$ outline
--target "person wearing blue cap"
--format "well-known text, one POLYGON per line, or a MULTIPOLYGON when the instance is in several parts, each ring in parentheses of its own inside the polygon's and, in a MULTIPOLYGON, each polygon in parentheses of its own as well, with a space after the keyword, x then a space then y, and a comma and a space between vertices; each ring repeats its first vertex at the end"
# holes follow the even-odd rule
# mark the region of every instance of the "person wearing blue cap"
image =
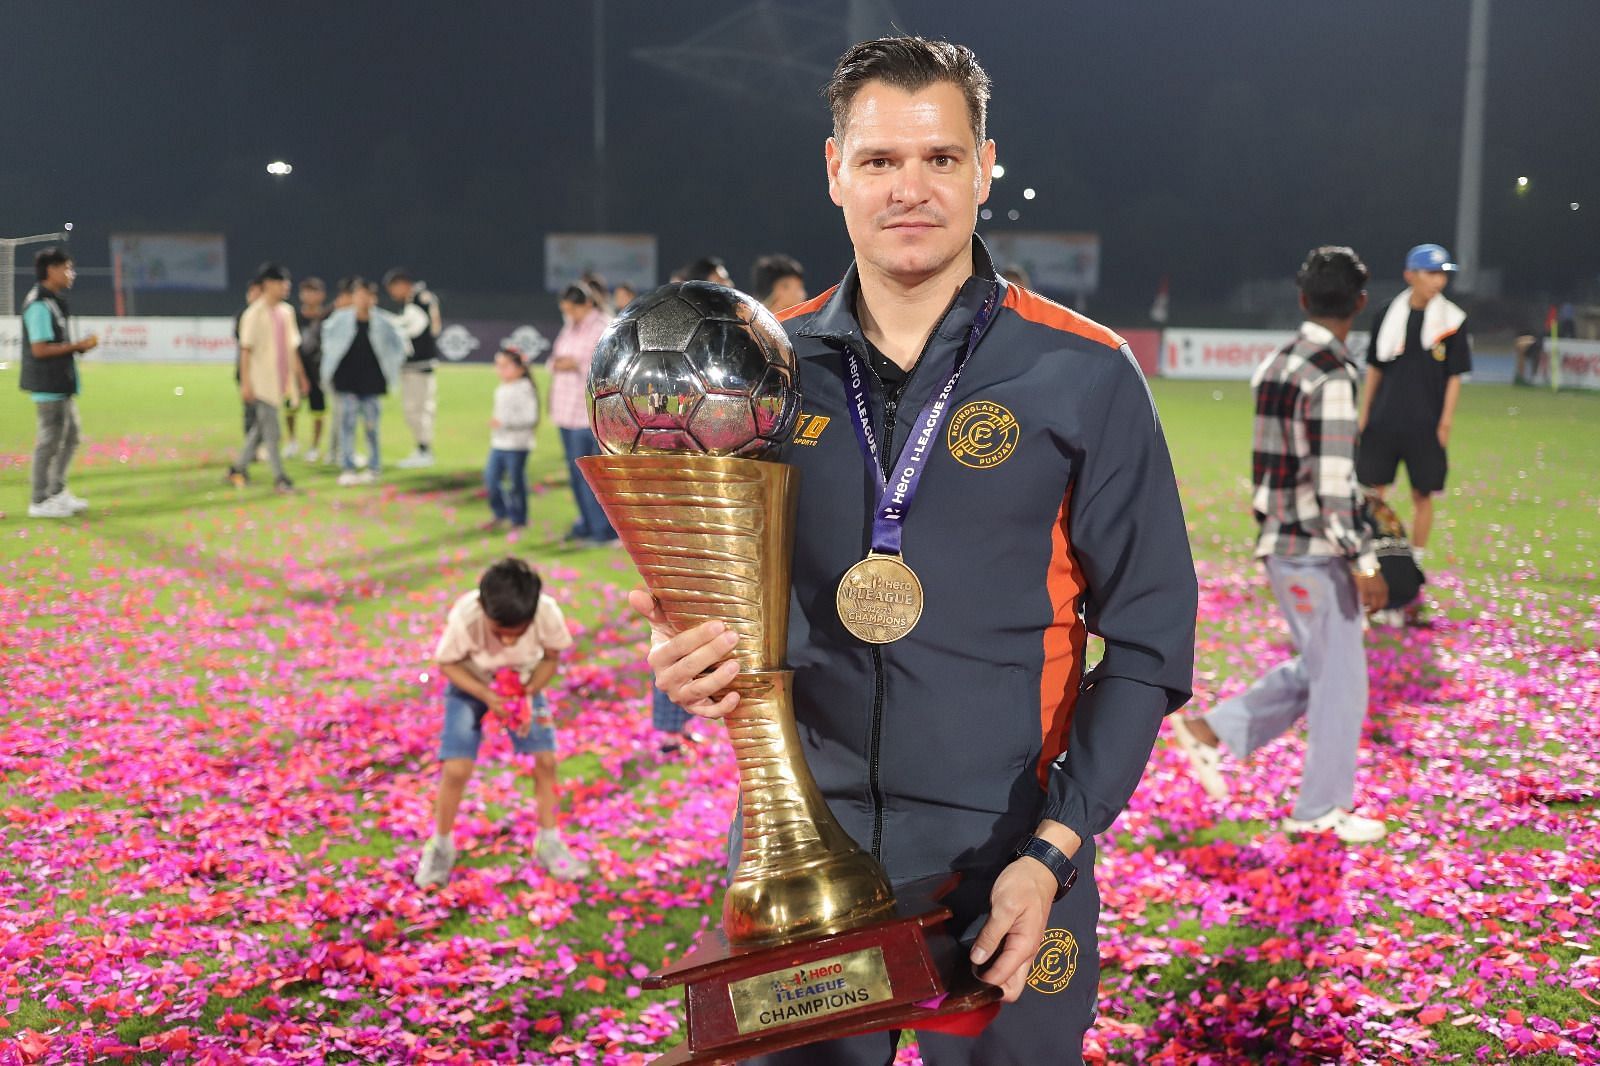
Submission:
POLYGON ((1433 496, 1444 489, 1448 467, 1447 449, 1462 375, 1471 371, 1471 350, 1464 311, 1442 294, 1456 266, 1446 249, 1436 244, 1421 244, 1408 251, 1404 274, 1407 285, 1375 322, 1370 337, 1360 419, 1361 433, 1356 472, 1358 480, 1382 497, 1395 478, 1399 463, 1405 464, 1413 501, 1412 540, 1414 553, 1420 564, 1433 522, 1433 496))

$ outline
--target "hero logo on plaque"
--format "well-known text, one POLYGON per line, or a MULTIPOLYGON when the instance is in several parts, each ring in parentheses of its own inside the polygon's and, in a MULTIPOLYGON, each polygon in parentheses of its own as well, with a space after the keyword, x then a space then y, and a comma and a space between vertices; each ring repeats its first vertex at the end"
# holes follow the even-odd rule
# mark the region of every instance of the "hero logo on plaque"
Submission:
POLYGON ((874 947, 730 983, 727 987, 740 1033, 752 1033, 802 1020, 841 1013, 890 998, 889 980, 881 948, 874 947))

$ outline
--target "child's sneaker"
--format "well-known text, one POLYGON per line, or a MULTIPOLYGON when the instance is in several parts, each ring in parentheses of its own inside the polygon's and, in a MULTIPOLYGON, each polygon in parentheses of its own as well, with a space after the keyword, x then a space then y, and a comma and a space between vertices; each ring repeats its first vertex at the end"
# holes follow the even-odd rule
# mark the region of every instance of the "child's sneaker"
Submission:
POLYGON ((590 869, 589 865, 577 859, 570 851, 563 840, 556 838, 541 837, 536 847, 536 859, 556 880, 569 881, 588 876, 590 869))
POLYGON ((281 450, 281 457, 285 459, 294 458, 298 453, 298 446, 295 441, 291 440, 284 444, 281 450))
POLYGON ((288 494, 294 492, 295 488, 294 484, 288 477, 280 477, 276 479, 274 486, 275 491, 280 494, 288 494))
POLYGON ((243 470, 235 466, 230 466, 227 476, 227 482, 236 488, 242 488, 249 484, 248 474, 243 470))
POLYGON ((305 453, 304 458, 307 463, 314 463, 318 462, 320 457, 318 449, 314 446, 307 449, 305 453))
POLYGON ((414 883, 420 888, 436 885, 442 886, 447 882, 456 857, 456 849, 452 842, 440 840, 436 837, 430 837, 424 846, 417 870, 414 876, 414 883))

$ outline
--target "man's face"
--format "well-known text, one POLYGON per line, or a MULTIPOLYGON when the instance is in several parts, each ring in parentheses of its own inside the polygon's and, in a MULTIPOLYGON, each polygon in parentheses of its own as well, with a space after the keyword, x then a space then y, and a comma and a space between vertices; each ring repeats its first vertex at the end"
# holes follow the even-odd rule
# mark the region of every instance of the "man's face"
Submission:
POLYGON ((74 286, 76 275, 75 264, 71 259, 65 262, 53 264, 48 267, 46 273, 46 283, 48 287, 57 291, 69 290, 74 286))
POLYGON ((1430 299, 1443 292, 1449 281, 1449 273, 1441 271, 1408 270, 1404 272, 1405 280, 1417 294, 1425 299, 1430 299))
POLYGON ((931 277, 969 249, 979 205, 988 198, 995 152, 993 141, 977 146, 961 88, 952 82, 938 82, 912 93, 872 80, 856 93, 841 140, 830 138, 825 149, 830 197, 842 208, 858 263, 909 284, 931 277))
POLYGON ((782 310, 806 301, 807 294, 802 277, 790 275, 776 282, 768 299, 768 306, 774 310, 782 310))
POLYGON ((413 284, 410 280, 397 280, 387 284, 387 292, 391 299, 398 303, 404 303, 410 300, 412 294, 413 284))
POLYGON ((356 287, 351 294, 351 303, 355 310, 364 313, 370 311, 376 302, 376 294, 374 290, 364 287, 356 287))
POLYGON ((288 279, 266 279, 261 284, 262 296, 272 303, 280 302, 286 299, 290 291, 291 283, 288 279))
POLYGON ((302 285, 299 291, 301 312, 310 317, 321 313, 325 300, 325 291, 321 289, 309 288, 302 285))

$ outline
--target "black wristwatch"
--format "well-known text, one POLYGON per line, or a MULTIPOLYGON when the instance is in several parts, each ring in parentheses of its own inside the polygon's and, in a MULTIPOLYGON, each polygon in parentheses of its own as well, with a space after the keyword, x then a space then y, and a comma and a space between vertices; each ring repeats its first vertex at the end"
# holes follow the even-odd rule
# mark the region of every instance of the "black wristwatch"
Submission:
POLYGON ((1054 900, 1060 900, 1073 887, 1078 875, 1077 868, 1068 856, 1048 841, 1035 835, 1029 835, 1020 841, 1013 853, 1013 859, 1030 857, 1042 863, 1056 879, 1058 887, 1054 900))

